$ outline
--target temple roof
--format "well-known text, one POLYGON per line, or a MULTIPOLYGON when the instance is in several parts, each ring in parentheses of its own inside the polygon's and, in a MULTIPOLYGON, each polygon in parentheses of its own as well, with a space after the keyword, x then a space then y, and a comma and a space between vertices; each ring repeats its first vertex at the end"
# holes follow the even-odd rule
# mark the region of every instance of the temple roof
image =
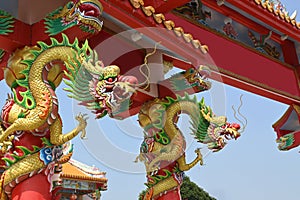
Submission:
POLYGON ((78 161, 71 159, 70 161, 62 165, 62 172, 60 176, 60 178, 64 179, 68 179, 75 180, 99 183, 101 186, 102 191, 107 189, 107 180, 109 180, 105 177, 106 173, 101 171, 97 168, 94 166, 89 166, 82 163, 78 161))
POLYGON ((294 104, 295 105, 290 105, 289 107, 282 117, 276 122, 273 125, 274 130, 277 132, 278 138, 292 132, 299 131, 300 127, 300 108, 299 106, 294 104))
POLYGON ((286 112, 283 115, 277 122, 272 125, 274 129, 277 134, 277 141, 280 145, 278 146, 280 150, 287 150, 292 149, 299 146, 300 144, 300 108, 298 105, 292 104, 294 105, 290 105, 286 112))

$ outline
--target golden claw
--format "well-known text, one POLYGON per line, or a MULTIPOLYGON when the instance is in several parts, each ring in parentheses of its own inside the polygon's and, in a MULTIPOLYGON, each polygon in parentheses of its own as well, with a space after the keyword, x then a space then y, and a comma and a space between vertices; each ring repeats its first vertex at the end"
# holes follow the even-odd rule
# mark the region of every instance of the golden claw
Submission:
POLYGON ((88 117, 87 116, 86 118, 87 114, 83 114, 79 113, 75 118, 79 123, 79 125, 77 127, 78 132, 82 132, 81 137, 80 135, 81 139, 87 139, 86 136, 86 131, 85 129, 87 125, 87 121, 88 117))
POLYGON ((203 165, 203 157, 201 153, 200 148, 198 148, 195 150, 195 154, 196 153, 200 163, 200 165, 203 165))
POLYGON ((2 127, 2 122, 0 120, 0 134, 1 136, 4 131, 2 127))
POLYGON ((6 152, 9 148, 10 145, 11 147, 12 143, 13 142, 5 141, 2 143, 0 143, 1 151, 2 153, 6 153, 6 152))
POLYGON ((87 139, 86 134, 86 130, 84 129, 80 132, 82 132, 80 136, 81 139, 83 140, 87 139))
POLYGON ((144 161, 145 160, 142 155, 142 153, 140 153, 136 158, 134 161, 136 163, 138 163, 140 161, 144 161))
POLYGON ((128 83, 124 82, 117 82, 115 85, 115 87, 119 87, 124 90, 125 90, 126 93, 132 93, 136 92, 136 89, 128 85, 128 83))
POLYGON ((8 137, 8 140, 6 140, 1 143, 0 144, 1 152, 4 153, 8 150, 9 150, 9 147, 13 145, 12 142, 14 138, 14 135, 12 135, 8 137))

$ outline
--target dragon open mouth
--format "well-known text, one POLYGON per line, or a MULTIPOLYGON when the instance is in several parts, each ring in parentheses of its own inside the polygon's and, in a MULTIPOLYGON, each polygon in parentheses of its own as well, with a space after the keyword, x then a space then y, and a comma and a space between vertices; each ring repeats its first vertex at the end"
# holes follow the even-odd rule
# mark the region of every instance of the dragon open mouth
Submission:
POLYGON ((206 78, 210 77, 211 73, 210 69, 209 68, 209 67, 202 65, 198 68, 198 73, 196 75, 197 79, 198 77, 199 83, 202 87, 206 89, 210 89, 211 87, 211 82, 206 78))
MULTIPOLYGON (((224 147, 227 143, 228 140, 237 139, 240 137, 240 131, 239 133, 240 125, 235 123, 230 123, 226 122, 224 125, 220 126, 219 126, 216 124, 211 124, 208 129, 208 134, 210 134, 212 140, 209 140, 209 142, 207 142, 208 146, 208 148, 215 152, 219 151, 224 148, 224 147)), ((218 118, 221 119, 223 118, 218 118)))
POLYGON ((240 125, 235 123, 229 124, 231 123, 227 123, 224 128, 224 131, 220 134, 223 135, 226 140, 234 139, 236 140, 239 136, 240 138, 240 133, 237 131, 240 129, 240 125))
POLYGON ((101 5, 99 2, 99 5, 91 2, 85 2, 81 4, 80 4, 76 10, 76 13, 78 13, 81 19, 82 23, 90 28, 93 28, 99 31, 102 27, 103 26, 103 22, 101 19, 102 10, 103 10, 101 5))
POLYGON ((118 79, 117 77, 110 77, 104 80, 104 82, 105 84, 98 88, 97 90, 101 92, 100 93, 99 95, 103 94, 103 95, 107 96, 111 95, 112 91, 113 93, 113 88, 115 87, 115 83, 119 80, 118 79))

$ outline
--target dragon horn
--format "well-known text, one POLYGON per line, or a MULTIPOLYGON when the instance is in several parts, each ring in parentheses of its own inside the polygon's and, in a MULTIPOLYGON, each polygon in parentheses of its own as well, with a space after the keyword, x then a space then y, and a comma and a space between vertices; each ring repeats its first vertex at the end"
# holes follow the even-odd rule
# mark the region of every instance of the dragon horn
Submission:
POLYGON ((212 119, 210 115, 210 112, 209 112, 206 114, 202 108, 201 113, 206 120, 210 122, 211 120, 212 122, 212 119))
POLYGON ((93 56, 94 54, 94 59, 96 74, 100 75, 103 74, 103 70, 104 66, 103 62, 100 60, 99 59, 97 51, 94 50, 93 56))
POLYGON ((94 58, 94 62, 98 61, 98 54, 96 50, 93 51, 94 58))
POLYGON ((91 73, 94 74, 98 75, 102 75, 104 71, 104 66, 102 61, 98 60, 98 55, 96 51, 94 49, 92 56, 91 54, 91 59, 90 59, 87 61, 83 61, 82 66, 83 64, 83 67, 91 73))
POLYGON ((9 93, 7 93, 8 100, 9 100, 13 99, 13 95, 9 93))
POLYGON ((279 139, 283 142, 284 142, 288 140, 288 138, 287 137, 283 137, 279 139))

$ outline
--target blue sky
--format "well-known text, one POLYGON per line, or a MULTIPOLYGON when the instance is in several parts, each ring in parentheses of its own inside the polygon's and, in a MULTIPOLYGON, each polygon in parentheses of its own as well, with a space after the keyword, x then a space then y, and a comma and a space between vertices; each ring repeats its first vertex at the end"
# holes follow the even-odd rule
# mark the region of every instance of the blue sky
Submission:
MULTIPOLYGON (((282 116, 288 106, 263 97, 213 81, 213 87, 210 91, 197 95, 198 99, 204 97, 207 103, 212 106, 217 115, 226 115, 231 123, 235 121, 231 105, 239 106, 239 97, 243 94, 243 105, 240 111, 247 117, 248 123, 245 131, 237 141, 230 141, 223 151, 216 153, 208 154, 204 160, 205 166, 197 165, 187 173, 193 181, 219 200, 283 200, 298 200, 300 195, 299 184, 300 177, 299 170, 300 163, 299 154, 297 149, 286 152, 280 152, 275 141, 276 135, 272 128, 272 124, 282 116)), ((138 153, 143 134, 139 127, 135 116, 122 122, 107 117, 96 121, 93 115, 89 116, 87 131, 89 139, 83 141, 78 138, 74 139, 75 151, 73 158, 90 165, 94 165, 107 172, 108 181, 108 190, 102 193, 102 200, 115 200, 119 199, 130 200, 135 200, 141 190, 145 188, 143 184, 146 180, 143 171, 143 166, 132 162, 138 153)), ((64 132, 69 131, 78 124, 73 118, 78 112, 89 113, 85 108, 77 106, 77 102, 67 98, 62 85, 57 91, 60 102, 60 112, 64 125, 64 132)), ((193 151, 202 145, 193 141, 191 137, 186 133, 188 143, 187 160, 192 160, 195 155, 193 151)), ((0 81, 0 105, 4 104, 5 97, 9 90, 4 81, 0 81)), ((282 1, 291 13, 296 9, 300 10, 300 3, 291 0, 282 1)), ((180 123, 183 128, 186 123, 185 117, 180 123)), ((205 147, 202 152, 207 153, 205 147)))
POLYGON ((299 23, 300 19, 300 2, 296 0, 281 0, 281 1, 286 7, 289 13, 292 14, 296 9, 298 13, 297 17, 297 20, 299 23))

